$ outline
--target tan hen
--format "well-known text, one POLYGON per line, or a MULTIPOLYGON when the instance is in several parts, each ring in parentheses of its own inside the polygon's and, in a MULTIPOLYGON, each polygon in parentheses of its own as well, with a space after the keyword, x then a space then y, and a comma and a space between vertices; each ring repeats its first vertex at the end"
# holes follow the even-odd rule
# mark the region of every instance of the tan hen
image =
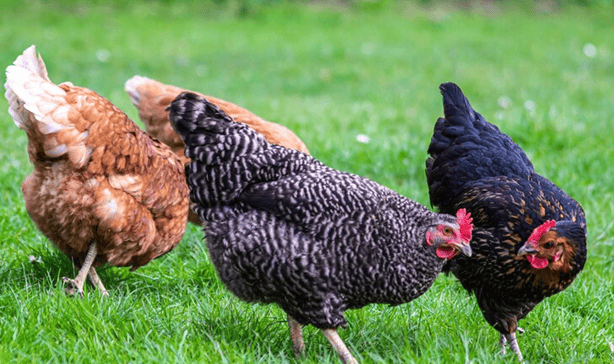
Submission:
POLYGON ((64 253, 72 259, 79 272, 75 280, 67 279, 69 292, 82 295, 85 276, 89 275, 91 281, 104 295, 108 295, 94 268, 106 263, 116 266, 131 266, 133 270, 168 252, 176 246, 182 238, 187 221, 188 192, 182 163, 169 147, 151 138, 137 127, 123 112, 95 92, 67 83, 56 85, 49 80, 43 60, 36 53, 35 47, 31 46, 7 68, 6 97, 9 102, 9 111, 17 126, 26 132, 28 139, 28 153, 35 170, 23 181, 22 188, 27 212, 39 229, 64 253))

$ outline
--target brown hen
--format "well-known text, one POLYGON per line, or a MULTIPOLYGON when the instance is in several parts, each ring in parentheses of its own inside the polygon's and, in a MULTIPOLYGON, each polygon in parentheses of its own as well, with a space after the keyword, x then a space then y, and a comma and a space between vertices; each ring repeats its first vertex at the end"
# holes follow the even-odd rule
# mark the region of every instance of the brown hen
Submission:
POLYGON ((145 123, 147 133, 168 145, 180 156, 184 155, 185 144, 175 132, 170 124, 168 108, 174 99, 183 92, 192 92, 200 95, 222 110, 237 122, 246 124, 265 137, 268 142, 288 148, 293 149, 309 154, 305 145, 294 133, 284 126, 267 121, 245 109, 234 104, 211 96, 206 96, 193 91, 182 89, 178 87, 161 83, 155 80, 140 76, 135 76, 126 82, 125 89, 132 99, 133 104, 137 107, 141 120, 145 123))
MULTIPOLYGON (((168 109, 172 101, 183 92, 193 92, 171 85, 164 84, 155 80, 136 75, 126 82, 125 89, 131 98, 139 113, 139 117, 144 123, 148 134, 166 144, 181 157, 184 163, 189 161, 184 155, 185 145, 179 136, 173 129, 170 123, 168 109)), ((234 104, 214 97, 204 95, 194 92, 215 105, 226 113, 235 121, 246 124, 259 133, 263 135, 268 142, 288 148, 293 149, 309 154, 305 144, 289 129, 281 125, 267 121, 245 109, 234 104)), ((192 223, 202 225, 202 223, 196 214, 190 209, 188 219, 192 223)))
POLYGON ((9 111, 15 122, 28 136, 28 153, 35 170, 22 183, 26 209, 38 228, 64 253, 72 259, 79 272, 75 280, 66 279, 68 292, 82 295, 86 274, 103 295, 108 294, 98 277, 95 268, 105 263, 117 266, 131 266, 133 270, 168 252, 176 246, 182 238, 187 222, 188 192, 182 163, 169 147, 151 138, 137 127, 125 114, 95 92, 67 83, 56 85, 49 80, 44 63, 32 45, 7 70, 6 97, 9 102, 9 111))

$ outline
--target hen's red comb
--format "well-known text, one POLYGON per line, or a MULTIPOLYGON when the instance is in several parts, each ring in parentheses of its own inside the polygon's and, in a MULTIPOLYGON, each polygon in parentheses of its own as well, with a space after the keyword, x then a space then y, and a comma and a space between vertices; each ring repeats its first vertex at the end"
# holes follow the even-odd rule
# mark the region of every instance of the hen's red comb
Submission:
POLYGON ((535 246, 537 245, 537 243, 543 234, 547 232, 553 227, 556 225, 556 221, 552 220, 547 220, 546 222, 534 229, 532 233, 529 237, 527 241, 530 245, 535 246))
POLYGON ((460 229, 461 238, 468 243, 472 240, 472 233, 473 227, 472 221, 471 214, 466 212, 466 209, 463 208, 458 210, 456 215, 457 219, 460 229))

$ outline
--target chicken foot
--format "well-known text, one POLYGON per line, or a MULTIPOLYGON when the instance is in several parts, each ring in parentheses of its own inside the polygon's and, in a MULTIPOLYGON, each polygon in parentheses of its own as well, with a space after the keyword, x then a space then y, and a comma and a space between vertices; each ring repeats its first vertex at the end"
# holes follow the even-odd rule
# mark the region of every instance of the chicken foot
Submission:
POLYGON ((295 319, 288 315, 287 318, 289 328, 293 346, 294 351, 297 357, 303 356, 305 350, 304 346, 304 342, 303 338, 301 325, 295 319))
MULTIPOLYGON (((97 254, 96 242, 92 242, 88 250, 87 254, 81 267, 75 279, 71 279, 67 277, 62 278, 66 285, 65 292, 70 295, 79 295, 79 297, 83 297, 83 288, 87 274, 89 273, 97 254)), ((95 274, 99 281, 100 281, 96 274, 95 274)))
MULTIPOLYGON (((98 275, 96 269, 92 266, 88 272, 87 276, 92 284, 94 286, 99 290, 102 296, 107 297, 109 296, 109 294, 98 275)), ((79 270, 81 269, 81 265, 75 263, 75 267, 79 270)), ((71 281, 69 279, 65 277, 65 282, 71 281)), ((74 286, 73 282, 68 284, 73 284, 74 286)))
POLYGON ((336 329, 323 329, 321 330, 324 335, 329 341, 335 350, 339 355, 343 363, 348 364, 358 364, 358 361, 353 357, 340 337, 336 329))
POLYGON ((512 351, 517 357, 519 361, 523 361, 523 357, 518 344, 515 333, 512 333, 508 334, 501 334, 499 344, 501 348, 501 353, 502 355, 506 353, 506 343, 510 342, 509 343, 510 347, 512 351))

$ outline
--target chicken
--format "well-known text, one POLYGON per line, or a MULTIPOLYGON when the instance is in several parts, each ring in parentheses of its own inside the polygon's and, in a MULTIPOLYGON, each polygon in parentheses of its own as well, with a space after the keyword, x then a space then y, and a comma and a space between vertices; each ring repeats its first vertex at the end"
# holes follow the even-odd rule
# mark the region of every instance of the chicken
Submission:
MULTIPOLYGON (((139 117, 144 123, 148 134, 166 144, 186 162, 188 161, 184 156, 184 143, 171 127, 168 115, 168 108, 172 100, 176 98, 180 93, 188 91, 175 86, 164 84, 155 80, 136 75, 125 83, 125 90, 131 98, 139 113, 139 117)), ((309 154, 305 145, 292 131, 281 125, 269 122, 234 104, 214 97, 201 95, 231 116, 234 120, 248 125, 261 134, 271 143, 298 150, 309 154)), ((190 209, 187 220, 198 225, 203 225, 196 214, 190 209)))
POLYGON ((172 150, 181 156, 184 156, 184 143, 171 127, 168 114, 168 108, 171 102, 182 92, 192 92, 204 97, 238 122, 246 124, 265 137, 268 142, 303 152, 309 154, 305 144, 291 131, 284 126, 267 121, 257 116, 245 109, 224 100, 182 89, 178 87, 161 83, 155 80, 136 75, 126 82, 125 89, 139 112, 139 116, 146 126, 146 133, 170 146, 172 150))
POLYGON ((65 254, 72 259, 79 272, 74 280, 66 279, 68 292, 82 296, 86 274, 103 295, 108 295, 96 272, 96 267, 106 263, 116 266, 130 266, 133 270, 168 252, 178 244, 185 231, 189 201, 183 166, 178 157, 169 147, 152 139, 109 101, 90 90, 67 83, 56 85, 49 80, 44 63, 32 45, 7 68, 6 97, 9 102, 9 111, 16 125, 27 133, 28 139, 28 153, 35 170, 23 181, 22 188, 27 212, 42 233, 65 254))
POLYGON ((463 208, 472 214, 475 226, 471 246, 474 254, 470 257, 462 256, 447 264, 443 271, 451 271, 468 291, 474 294, 486 321, 500 332, 500 346, 503 354, 508 341, 513 352, 522 360, 522 355, 515 336, 519 320, 523 318, 543 299, 564 290, 584 267, 587 252, 585 215, 580 205, 550 181, 536 173, 532 164, 521 148, 473 109, 456 84, 448 83, 440 86, 443 99, 445 118, 438 119, 428 151, 430 156, 425 163, 431 203, 443 214, 463 208))
POLYGON ((286 312, 295 353, 300 354, 304 347, 300 326, 310 324, 321 330, 345 362, 356 362, 337 333, 337 327, 345 327, 344 311, 373 303, 401 304, 420 296, 430 287, 447 259, 452 259, 461 251, 470 254, 471 218, 461 210, 454 216, 433 213, 425 207, 365 178, 331 169, 304 153, 268 143, 264 138, 246 125, 235 122, 213 104, 192 93, 184 93, 171 103, 170 122, 186 144, 186 156, 193 161, 185 167, 191 200, 195 205, 195 211, 204 222, 204 229, 208 250, 220 278, 229 290, 246 302, 276 303, 286 312))

